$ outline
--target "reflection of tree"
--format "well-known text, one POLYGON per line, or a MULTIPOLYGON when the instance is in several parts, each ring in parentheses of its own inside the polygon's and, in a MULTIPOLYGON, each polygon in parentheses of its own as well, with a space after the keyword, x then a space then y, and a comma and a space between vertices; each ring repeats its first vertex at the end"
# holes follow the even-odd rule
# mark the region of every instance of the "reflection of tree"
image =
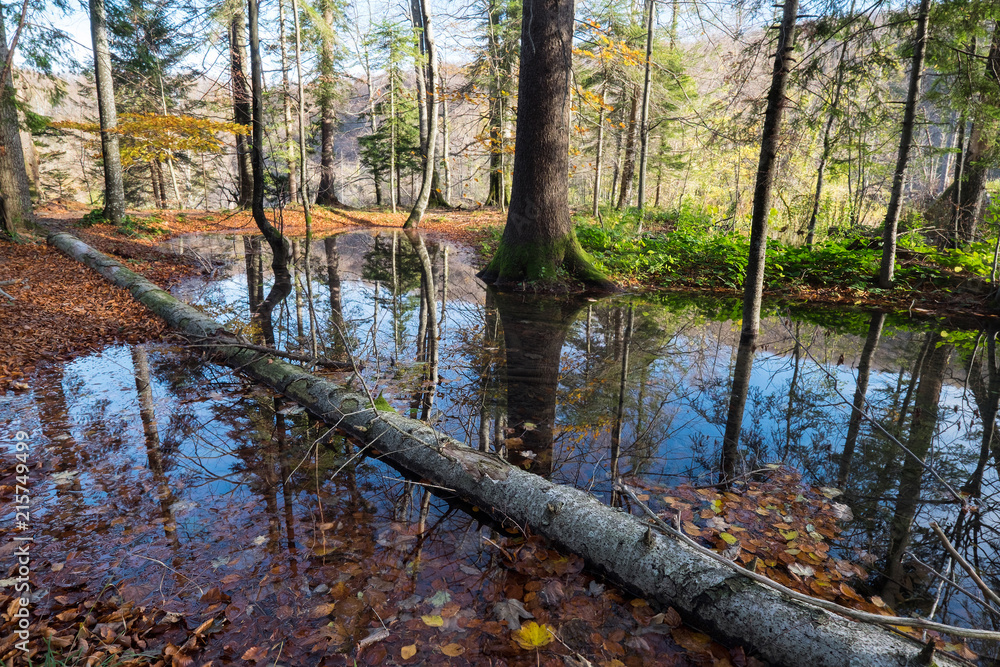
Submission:
MULTIPOLYGON (((290 275, 287 270, 283 271, 280 279, 274 282, 266 297, 262 299, 264 278, 261 248, 259 237, 244 237, 244 250, 248 253, 246 257, 248 296, 252 319, 259 324, 264 342, 271 347, 275 345, 274 329, 272 314, 275 307, 291 293, 292 287, 290 275)), ((288 257, 283 257, 272 263, 285 267, 288 257)), ((282 244, 283 251, 287 250, 289 244, 282 244)))
POLYGON ((738 449, 756 347, 756 335, 750 336, 742 336, 738 350, 731 388, 720 463, 720 481, 725 483, 735 479, 739 454, 738 449))
POLYGON ((568 331, 584 301, 570 298, 494 292, 493 296, 503 326, 507 360, 506 367, 508 420, 514 436, 522 443, 508 445, 511 460, 516 464, 530 463, 528 469, 542 475, 549 475, 552 471, 552 453, 561 350, 568 331))
POLYGON ((858 365, 858 376, 845 445, 840 460, 838 478, 838 486, 842 488, 846 485, 847 478, 850 470, 865 406, 871 368, 872 358, 878 346, 885 318, 885 313, 877 311, 872 314, 868 332, 858 365))
POLYGON ((982 426, 980 453, 976 466, 962 490, 974 497, 979 497, 986 465, 991 454, 1000 465, 1000 446, 997 441, 996 432, 996 422, 1000 397, 1000 371, 996 351, 997 324, 991 323, 990 329, 985 332, 986 346, 984 355, 977 355, 979 347, 978 341, 969 363, 968 383, 976 404, 982 426))
POLYGON ((428 421, 432 409, 438 381, 440 335, 435 302, 436 292, 434 285, 433 266, 422 237, 415 229, 406 229, 405 233, 420 262, 420 300, 419 323, 417 337, 417 362, 424 366, 419 391, 415 394, 411 408, 411 416, 415 416, 416 408, 420 406, 420 419, 428 421))
POLYGON ((330 320, 334 351, 333 358, 338 359, 345 359, 348 351, 348 342, 344 339, 348 334, 343 314, 342 301, 342 292, 339 268, 339 255, 336 236, 330 236, 323 240, 326 258, 328 286, 331 312, 330 320))
POLYGON ((896 505, 889 529, 889 543, 884 585, 882 595, 890 605, 896 604, 903 582, 903 570, 902 559, 910 541, 913 521, 920 503, 921 482, 924 471, 924 460, 930 449, 936 430, 940 397, 945 373, 953 349, 951 345, 940 344, 943 339, 939 333, 933 336, 923 363, 914 400, 914 412, 907 444, 910 453, 906 454, 900 474, 896 505))
MULTIPOLYGON (((629 355, 634 323, 634 309, 631 305, 628 310, 628 318, 622 342, 621 365, 617 406, 611 436, 610 469, 612 481, 616 480, 620 477, 619 468, 621 449, 621 435, 625 412, 625 405, 629 365, 629 355)), ((612 492, 611 504, 615 506, 620 504, 620 493, 615 486, 612 492)))
POLYGON ((136 390, 138 395, 140 417, 142 424, 149 468, 157 487, 157 493, 165 534, 171 541, 175 549, 179 546, 175 520, 172 509, 174 497, 164 470, 159 433, 153 400, 148 357, 145 349, 140 346, 132 346, 132 357, 136 390))

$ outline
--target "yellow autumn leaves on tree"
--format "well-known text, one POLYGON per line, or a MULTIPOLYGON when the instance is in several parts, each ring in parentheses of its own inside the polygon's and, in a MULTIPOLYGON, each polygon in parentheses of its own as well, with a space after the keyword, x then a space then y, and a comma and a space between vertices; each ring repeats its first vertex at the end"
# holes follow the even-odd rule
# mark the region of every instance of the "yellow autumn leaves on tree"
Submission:
MULTIPOLYGON (((123 114, 113 132, 119 136, 122 166, 126 168, 135 164, 168 159, 173 153, 182 151, 194 153, 217 153, 223 151, 225 144, 221 134, 249 134, 250 128, 244 125, 184 115, 132 114, 123 114)), ((90 122, 60 121, 52 124, 53 127, 95 134, 101 133, 99 123, 90 122)))

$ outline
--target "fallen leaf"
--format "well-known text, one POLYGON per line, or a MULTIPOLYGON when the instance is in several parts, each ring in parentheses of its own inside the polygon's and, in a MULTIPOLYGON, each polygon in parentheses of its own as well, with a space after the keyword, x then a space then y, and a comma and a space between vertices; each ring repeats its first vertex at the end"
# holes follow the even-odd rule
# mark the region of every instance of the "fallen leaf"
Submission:
POLYGON ((465 648, 460 645, 456 643, 450 643, 441 647, 441 652, 450 657, 456 657, 463 654, 465 652, 465 648))
POLYGON ((526 610, 520 600, 514 599, 508 599, 494 604, 494 612, 501 622, 506 622, 508 626, 511 630, 519 630, 521 627, 520 618, 529 619, 535 617, 526 610))
POLYGON ((406 660, 413 657, 417 652, 417 648, 415 643, 410 645, 402 647, 400 653, 402 659, 406 660))
POLYGON ((532 650, 549 644, 553 638, 553 633, 548 625, 544 624, 539 625, 534 621, 529 621, 520 629, 512 632, 512 637, 524 650, 532 650))
POLYGON ((426 625, 430 627, 440 627, 444 625, 444 619, 439 615, 422 615, 421 619, 424 623, 426 625))

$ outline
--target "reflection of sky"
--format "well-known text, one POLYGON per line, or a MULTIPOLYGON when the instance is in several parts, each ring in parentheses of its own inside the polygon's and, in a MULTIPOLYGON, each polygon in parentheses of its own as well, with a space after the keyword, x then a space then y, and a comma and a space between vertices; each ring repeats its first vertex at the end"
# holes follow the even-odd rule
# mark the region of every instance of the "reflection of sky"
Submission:
MULTIPOLYGON (((694 310, 674 312, 652 303, 643 303, 636 312, 622 424, 622 470, 669 482, 679 476, 697 477, 712 472, 722 439, 735 353, 732 323, 707 321, 694 310)), ((856 371, 845 364, 813 361, 834 359, 842 347, 856 353, 863 341, 860 337, 840 336, 809 325, 796 371, 790 334, 784 335, 785 343, 757 351, 744 418, 744 450, 754 455, 750 464, 783 461, 828 485, 834 472, 833 455, 842 449, 853 399, 856 371), (793 378, 796 392, 788 401, 793 378)), ((623 304, 597 302, 592 307, 590 356, 586 353, 585 310, 570 329, 563 347, 554 454, 557 480, 600 491, 608 491, 612 433, 618 399, 621 362, 613 360, 615 335, 607 313, 623 304)), ((417 289, 393 297, 391 280, 374 284, 359 275, 373 243, 364 233, 338 237, 342 313, 355 356, 366 364, 364 375, 375 396, 381 391, 404 415, 421 386, 420 365, 416 360, 420 297, 417 289)), ((485 325, 484 292, 470 292, 467 284, 449 285, 441 343, 441 382, 437 389, 431 420, 455 437, 475 445, 479 437, 480 404, 497 399, 482 396, 482 331, 485 325)), ((183 290, 209 309, 244 322, 248 319, 245 275, 237 274, 195 288, 193 282, 183 290)), ((968 424, 971 410, 960 387, 946 384, 941 396, 942 438, 952 454, 979 450, 957 424, 968 424)), ((900 367, 907 377, 917 350, 904 347, 893 352, 898 359, 878 365, 871 371, 868 398, 876 415, 889 408, 883 404, 897 388, 900 367)), ((312 287, 320 343, 331 344, 337 334, 329 324, 330 308, 325 251, 322 242, 314 243, 312 287)), ((274 312, 279 346, 293 347, 297 313, 294 293, 274 312)), ((441 253, 432 251, 439 318, 442 310, 441 253)), ((309 308, 304 304, 300 311, 305 331, 309 332, 309 308)), ((463 257, 451 254, 453 280, 463 257)), ((883 335, 883 349, 894 334, 888 327, 883 335)), ((238 273, 244 265, 241 256, 233 265, 238 273)), ((862 426, 862 441, 871 428, 862 426)))

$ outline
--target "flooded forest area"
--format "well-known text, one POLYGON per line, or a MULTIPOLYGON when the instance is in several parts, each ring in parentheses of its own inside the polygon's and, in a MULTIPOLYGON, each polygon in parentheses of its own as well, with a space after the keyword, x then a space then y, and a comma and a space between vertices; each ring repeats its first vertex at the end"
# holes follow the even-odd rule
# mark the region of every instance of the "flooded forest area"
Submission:
POLYGON ((834 667, 1000 665, 1000 358, 1000 227, 996 197, 1000 106, 1000 10, 995 2, 758 3, 414 0, 404 7, 371 0, 255 0, 220 3, 91 0, 86 8, 28 2, 0 13, 0 659, 3 667, 161 667, 371 665, 834 667))

